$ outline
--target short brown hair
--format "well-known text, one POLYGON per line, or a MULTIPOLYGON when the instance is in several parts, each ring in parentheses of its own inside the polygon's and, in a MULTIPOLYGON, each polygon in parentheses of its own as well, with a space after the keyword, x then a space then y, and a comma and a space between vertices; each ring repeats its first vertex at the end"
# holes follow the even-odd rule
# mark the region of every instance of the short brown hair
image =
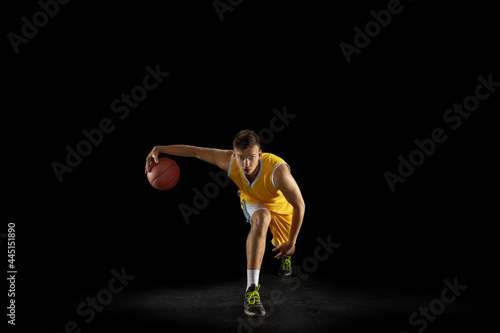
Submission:
POLYGON ((252 147, 256 145, 260 148, 261 142, 260 144, 260 139, 258 135, 255 131, 251 130, 243 130, 239 132, 238 132, 235 137, 233 141, 233 146, 234 148, 245 149, 252 147))

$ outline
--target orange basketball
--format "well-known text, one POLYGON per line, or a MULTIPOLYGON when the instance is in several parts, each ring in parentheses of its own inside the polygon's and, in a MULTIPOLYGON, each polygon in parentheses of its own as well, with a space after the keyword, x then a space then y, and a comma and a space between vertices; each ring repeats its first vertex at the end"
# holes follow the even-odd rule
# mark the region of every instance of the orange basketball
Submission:
POLYGON ((172 160, 168 158, 159 158, 157 163, 151 168, 151 172, 148 173, 147 176, 149 183, 155 188, 159 190, 168 190, 174 187, 177 183, 180 177, 180 170, 177 164, 172 160))

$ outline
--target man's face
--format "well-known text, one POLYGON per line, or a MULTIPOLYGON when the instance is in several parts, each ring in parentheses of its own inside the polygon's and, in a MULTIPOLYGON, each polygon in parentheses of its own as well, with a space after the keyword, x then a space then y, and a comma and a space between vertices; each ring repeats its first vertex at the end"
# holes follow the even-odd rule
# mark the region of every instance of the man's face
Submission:
POLYGON ((257 169, 259 165, 259 161, 261 158, 262 151, 261 151, 259 146, 255 145, 245 149, 234 148, 233 154, 233 158, 236 159, 237 164, 242 172, 246 175, 252 175, 258 171, 257 169))

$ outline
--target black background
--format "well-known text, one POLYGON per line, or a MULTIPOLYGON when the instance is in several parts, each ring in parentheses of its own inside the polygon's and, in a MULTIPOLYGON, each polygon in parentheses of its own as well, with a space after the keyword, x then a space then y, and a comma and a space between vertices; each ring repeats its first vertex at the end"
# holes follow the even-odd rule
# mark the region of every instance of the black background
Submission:
MULTIPOLYGON (((124 267, 136 277, 135 286, 197 284, 245 275, 245 241, 248 227, 241 212, 235 187, 232 183, 186 224, 177 206, 182 203, 192 205, 193 188, 203 189, 216 167, 194 159, 175 157, 182 173, 178 185, 168 192, 151 188, 143 172, 145 158, 153 146, 179 143, 230 149, 234 134, 244 128, 258 130, 268 127, 276 109, 296 116, 265 148, 288 161, 308 205, 295 256, 296 263, 313 254, 319 236, 342 245, 315 273, 330 280, 362 285, 441 289, 443 280, 457 278, 469 287, 468 294, 489 299, 495 294, 494 254, 498 252, 494 228, 497 221, 497 132, 498 90, 454 131, 441 119, 445 111, 474 93, 480 75, 500 82, 497 21, 492 4, 449 3, 438 6, 432 1, 401 2, 404 8, 348 65, 339 46, 342 41, 353 44, 355 26, 362 28, 372 18, 369 11, 386 9, 387 1, 356 2, 338 1, 329 8, 323 2, 305 3, 244 1, 220 20, 211 1, 162 3, 152 1, 107 3, 74 1, 60 7, 59 13, 15 54, 8 40, 4 38, 5 75, 3 113, 3 165, 6 197, 2 233, 8 222, 16 222, 19 299, 82 290, 98 290, 109 280, 110 270, 124 267), (397 172, 399 154, 407 157, 416 147, 413 140, 429 138, 433 128, 444 128, 449 138, 392 193, 383 176, 385 171, 397 172), (84 137, 80 131, 96 128, 103 117, 111 119, 116 128, 59 183, 51 165, 55 161, 64 163, 67 145, 74 148, 84 137), (121 121, 109 106, 113 101, 143 81, 146 66, 157 67, 171 74, 121 121)), ((4 12, 4 36, 11 32, 20 33, 23 15, 29 18, 40 9, 36 1, 26 1, 4 12)), ((264 259, 264 269, 275 265, 269 252, 264 259)), ((42 322, 37 327, 53 331, 42 322)))

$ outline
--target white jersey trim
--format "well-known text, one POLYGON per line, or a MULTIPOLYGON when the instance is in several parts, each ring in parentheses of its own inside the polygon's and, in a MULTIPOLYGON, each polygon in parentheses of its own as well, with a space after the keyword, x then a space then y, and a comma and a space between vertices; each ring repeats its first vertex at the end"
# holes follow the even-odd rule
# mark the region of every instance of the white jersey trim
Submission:
POLYGON ((274 168, 272 172, 272 183, 273 187, 277 190, 274 182, 274 176, 277 169, 280 165, 284 164, 288 166, 290 172, 291 170, 291 169, 289 165, 285 162, 281 162, 277 164, 274 168))
POLYGON ((231 154, 230 161, 230 162, 227 176, 230 177, 230 175, 232 167, 233 160, 233 156, 231 154))

